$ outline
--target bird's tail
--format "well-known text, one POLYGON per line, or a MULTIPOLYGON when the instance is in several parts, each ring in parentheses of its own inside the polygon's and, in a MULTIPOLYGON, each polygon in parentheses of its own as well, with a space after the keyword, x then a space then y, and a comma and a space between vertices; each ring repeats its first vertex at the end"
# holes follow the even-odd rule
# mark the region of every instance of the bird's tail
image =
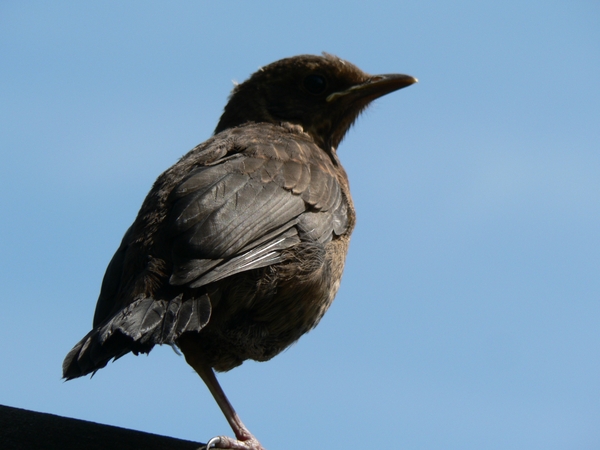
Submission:
POLYGON ((211 304, 207 294, 183 301, 183 293, 171 301, 140 297, 114 316, 97 327, 85 336, 68 354, 63 363, 63 378, 68 380, 92 373, 104 367, 112 359, 116 359, 130 352, 136 354, 149 352, 157 344, 173 344, 182 333, 190 331, 199 331, 207 324, 211 314, 211 304))

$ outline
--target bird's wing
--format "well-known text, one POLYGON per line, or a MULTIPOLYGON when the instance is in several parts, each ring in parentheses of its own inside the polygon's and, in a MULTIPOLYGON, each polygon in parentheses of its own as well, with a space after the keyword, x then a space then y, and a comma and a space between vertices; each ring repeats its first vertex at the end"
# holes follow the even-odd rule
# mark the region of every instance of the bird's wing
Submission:
POLYGON ((240 272, 281 262, 283 250, 293 247, 303 239, 323 243, 332 239, 334 234, 341 234, 347 228, 347 206, 331 163, 313 143, 304 139, 292 139, 285 135, 277 140, 244 142, 241 152, 239 141, 237 145, 238 153, 210 165, 197 167, 186 176, 171 193, 167 225, 172 244, 174 267, 170 280, 172 285, 188 285, 195 288, 240 272))

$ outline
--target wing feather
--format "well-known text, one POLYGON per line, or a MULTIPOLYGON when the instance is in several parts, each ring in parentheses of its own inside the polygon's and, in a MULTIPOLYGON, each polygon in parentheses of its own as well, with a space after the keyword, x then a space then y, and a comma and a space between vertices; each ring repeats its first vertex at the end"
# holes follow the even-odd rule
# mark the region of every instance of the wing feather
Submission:
POLYGON ((281 252, 299 243, 302 238, 321 243, 329 242, 335 234, 342 234, 347 227, 347 207, 330 160, 322 156, 322 151, 309 141, 290 139, 263 143, 259 140, 236 146, 237 152, 220 163, 216 161, 207 166, 197 167, 174 189, 171 196, 173 204, 168 222, 169 233, 172 237, 174 267, 170 279, 171 284, 198 287, 242 271, 274 264, 281 261, 281 252))

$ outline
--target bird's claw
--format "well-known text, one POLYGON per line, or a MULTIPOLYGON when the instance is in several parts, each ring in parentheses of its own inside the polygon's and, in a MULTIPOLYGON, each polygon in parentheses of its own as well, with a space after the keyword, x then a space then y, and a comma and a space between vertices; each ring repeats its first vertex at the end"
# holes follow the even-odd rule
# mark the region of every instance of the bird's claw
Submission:
POLYGON ((206 450, 210 450, 211 446, 213 446, 217 447, 217 445, 221 440, 220 436, 216 436, 216 437, 211 438, 207 443, 205 447, 201 447, 206 450))
POLYGON ((200 447, 198 450, 209 450, 212 448, 224 449, 239 450, 265 450, 256 438, 252 437, 246 440, 240 440, 234 439, 224 436, 217 436, 210 439, 205 446, 200 447))

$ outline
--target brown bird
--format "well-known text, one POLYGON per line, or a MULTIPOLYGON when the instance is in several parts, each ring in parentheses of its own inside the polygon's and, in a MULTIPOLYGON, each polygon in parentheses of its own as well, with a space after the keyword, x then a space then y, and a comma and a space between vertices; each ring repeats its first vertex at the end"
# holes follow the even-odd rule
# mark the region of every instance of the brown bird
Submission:
POLYGON ((208 447, 254 450, 263 448, 240 420, 217 381, 214 371, 228 371, 248 359, 266 362, 316 326, 338 292, 355 216, 347 176, 337 156, 337 147, 356 118, 374 99, 417 82, 414 77, 396 74, 371 76, 344 60, 328 54, 322 56, 302 55, 277 61, 256 71, 247 81, 235 87, 212 137, 189 152, 158 178, 106 270, 94 316, 93 328, 68 354, 63 364, 63 378, 70 379, 93 373, 126 353, 147 353, 157 344, 176 345, 210 390, 234 432, 236 439, 220 436, 209 440, 208 447))

